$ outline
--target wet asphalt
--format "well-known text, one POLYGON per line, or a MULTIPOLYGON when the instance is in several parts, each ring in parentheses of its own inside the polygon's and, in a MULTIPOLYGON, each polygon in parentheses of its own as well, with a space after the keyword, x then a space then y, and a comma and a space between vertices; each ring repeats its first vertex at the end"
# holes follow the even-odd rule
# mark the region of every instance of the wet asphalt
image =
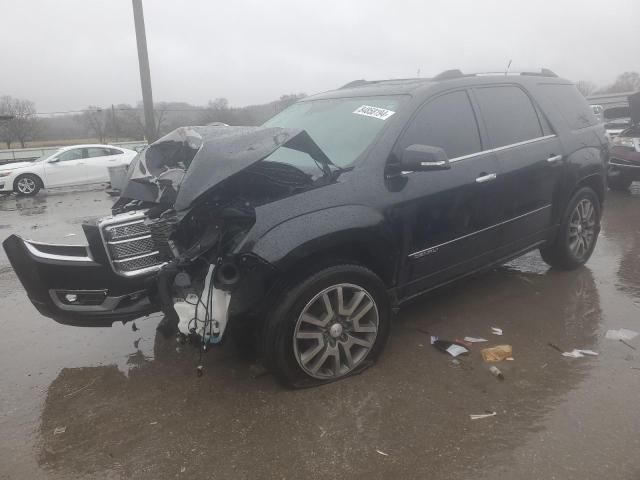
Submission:
MULTIPOLYGON (((158 315, 129 324, 97 329, 65 327, 41 316, 29 302, 4 253, 0 252, 0 479, 47 478, 162 479, 166 478, 281 479, 389 478, 470 479, 640 479, 640 336, 626 344, 603 338, 608 329, 622 327, 640 331, 640 184, 627 194, 608 192, 602 235, 588 267, 572 272, 550 271, 535 252, 508 265, 433 292, 400 311, 389 344, 379 363, 361 375, 316 389, 289 392, 229 343, 204 355, 204 377, 196 377, 197 351, 156 333, 158 315), (449 340, 469 336, 488 338, 487 345, 512 344, 514 360, 497 364, 505 378, 502 382, 491 375, 476 346, 458 362, 429 345, 429 333, 449 340), (549 343, 567 351, 577 348, 596 350, 598 357, 564 358, 549 343), (493 417, 471 421, 469 415, 496 412, 493 417), (503 329, 503 337, 491 335, 491 326, 503 329)), ((100 188, 42 193, 34 198, 0 197, 0 239, 14 232, 43 242, 82 243, 81 221, 106 215, 113 201, 100 188)))

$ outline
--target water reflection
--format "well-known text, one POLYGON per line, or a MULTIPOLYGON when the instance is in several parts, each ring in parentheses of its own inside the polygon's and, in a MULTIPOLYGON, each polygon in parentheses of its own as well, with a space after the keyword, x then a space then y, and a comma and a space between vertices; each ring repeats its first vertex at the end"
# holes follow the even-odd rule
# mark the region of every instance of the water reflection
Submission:
POLYGON ((341 478, 348 476, 448 478, 468 478, 477 468, 507 460, 510 450, 525 442, 526 432, 540 429, 547 412, 588 374, 592 359, 568 360, 547 345, 550 341, 563 349, 596 348, 596 332, 602 315, 596 284, 589 268, 573 272, 543 272, 535 255, 522 265, 502 268, 435 293, 411 305, 400 314, 388 348, 378 365, 361 375, 325 387, 291 392, 278 387, 270 376, 256 376, 252 365, 242 360, 229 344, 205 356, 205 377, 195 377, 196 352, 188 348, 176 348, 175 342, 156 334, 152 357, 136 345, 128 360, 128 375, 114 366, 64 369, 49 387, 40 425, 40 465, 71 477, 100 471, 138 478, 169 478, 181 473, 224 478, 341 478), (490 337, 490 326, 502 327, 505 336, 491 339, 492 343, 512 343, 516 361, 499 364, 507 379, 500 383, 489 374, 477 351, 462 360, 462 367, 453 367, 448 356, 428 346, 428 337, 416 329, 426 329, 447 339, 469 335, 490 337), (499 418, 482 426, 470 424, 468 413, 481 413, 487 409, 499 412, 499 418), (53 434, 59 426, 66 426, 65 434, 53 434))
POLYGON ((622 291, 640 298, 640 189, 634 190, 629 193, 611 192, 607 198, 605 214, 603 221, 603 234, 621 250, 617 273, 618 280, 617 287, 622 291))

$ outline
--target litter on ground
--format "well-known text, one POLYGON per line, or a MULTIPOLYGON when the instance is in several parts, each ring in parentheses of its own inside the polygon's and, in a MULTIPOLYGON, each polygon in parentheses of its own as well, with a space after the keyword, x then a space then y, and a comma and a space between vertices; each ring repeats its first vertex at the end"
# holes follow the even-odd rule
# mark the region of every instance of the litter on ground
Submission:
POLYGON ((575 358, 580 358, 586 356, 598 356, 598 353, 591 350, 577 349, 575 349, 570 352, 563 352, 562 355, 566 357, 575 358))
POLYGON ((502 372, 496 367, 495 366, 491 366, 489 370, 494 376, 500 380, 504 380, 504 376, 502 372))
POLYGON ((66 426, 55 427, 53 434, 56 435, 62 434, 66 432, 66 426))
POLYGON ((627 341, 632 340, 637 336, 638 336, 638 332, 627 329, 621 328, 617 330, 608 330, 605 335, 605 338, 615 340, 623 340, 627 341))
POLYGON ((503 336, 503 332, 501 328, 492 327, 491 326, 492 334, 501 336, 502 334, 503 336))
POLYGON ((488 348, 481 350, 482 356, 485 362, 499 362, 508 358, 512 357, 512 345, 499 345, 494 347, 488 348))
POLYGON ((479 337, 473 337, 465 336, 463 340, 467 342, 474 343, 486 342, 489 340, 479 337))
POLYGON ((470 414, 470 419, 473 420, 482 419, 495 416, 497 415, 497 412, 490 412, 492 413, 480 414, 470 414))
POLYGON ((385 456, 389 456, 389 454, 380 450, 376 449, 376 452, 381 455, 385 456))
POLYGON ((431 344, 436 348, 455 357, 469 352, 469 350, 463 346, 450 341, 443 340, 439 340, 437 336, 431 336, 431 344))

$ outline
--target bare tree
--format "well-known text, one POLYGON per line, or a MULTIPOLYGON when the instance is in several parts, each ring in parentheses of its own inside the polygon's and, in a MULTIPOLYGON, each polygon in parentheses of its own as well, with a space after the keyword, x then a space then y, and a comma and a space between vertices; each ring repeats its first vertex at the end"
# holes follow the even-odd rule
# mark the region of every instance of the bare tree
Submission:
POLYGON ((597 85, 592 82, 585 80, 581 80, 576 83, 577 90, 578 89, 583 95, 583 96, 587 97, 594 93, 597 89, 597 85))
POLYGON ((625 72, 618 76, 613 84, 599 91, 599 93, 617 93, 639 91, 640 89, 640 74, 636 72, 625 72))
POLYGON ((95 135, 99 140, 100 143, 105 143, 107 123, 105 111, 100 108, 95 106, 89 106, 86 111, 83 112, 79 119, 84 124, 88 131, 95 135))
POLYGON ((10 122, 14 115, 12 109, 13 100, 11 96, 5 96, 7 95, 0 97, 0 115, 8 117, 6 118, 8 119, 0 120, 0 139, 6 144, 6 148, 11 149, 11 143, 15 140, 12 129, 10 127, 10 122))
POLYGON ((4 143, 10 148, 13 141, 19 141, 23 149, 27 140, 32 140, 36 133, 37 128, 37 124, 35 104, 30 100, 14 98, 10 96, 4 96, 0 98, 0 114, 11 118, 4 120, 0 126, 0 134, 4 143))

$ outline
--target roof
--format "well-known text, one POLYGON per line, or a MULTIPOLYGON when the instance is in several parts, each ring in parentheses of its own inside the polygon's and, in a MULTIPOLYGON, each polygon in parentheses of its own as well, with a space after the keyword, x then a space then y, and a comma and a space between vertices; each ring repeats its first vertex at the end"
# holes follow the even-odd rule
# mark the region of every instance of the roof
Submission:
POLYGON ((127 148, 123 147, 104 144, 81 144, 77 145, 72 145, 60 147, 59 150, 67 150, 75 148, 115 148, 123 150, 132 150, 127 148))
POLYGON ((458 69, 445 71, 431 78, 411 78, 378 80, 368 81, 363 79, 350 82, 338 89, 322 93, 307 98, 304 100, 315 100, 319 99, 361 96, 396 95, 406 94, 445 82, 458 82, 462 85, 476 84, 480 83, 487 84, 503 81, 506 77, 517 82, 524 82, 543 77, 552 78, 565 82, 549 69, 543 69, 518 72, 486 72, 464 73, 458 69))

